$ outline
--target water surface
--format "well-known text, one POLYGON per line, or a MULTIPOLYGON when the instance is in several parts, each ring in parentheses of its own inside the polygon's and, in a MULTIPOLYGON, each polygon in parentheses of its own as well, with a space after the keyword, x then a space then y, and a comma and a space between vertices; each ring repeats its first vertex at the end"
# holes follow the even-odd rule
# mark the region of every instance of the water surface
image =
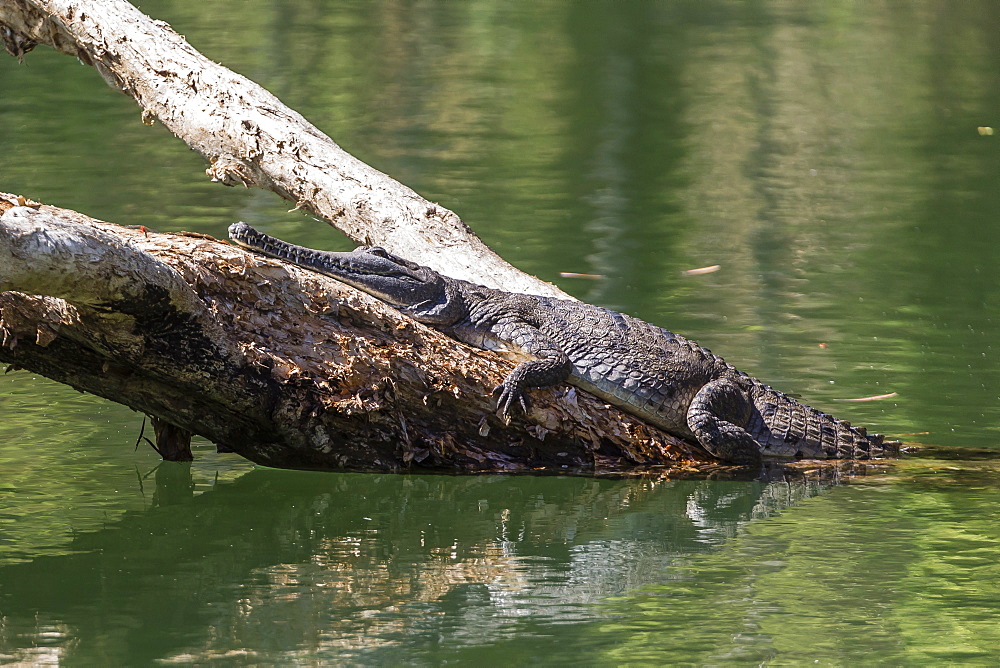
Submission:
MULTIPOLYGON (((241 4, 155 0, 140 8, 170 23, 202 52, 263 84, 360 158, 458 213, 506 259, 588 301, 623 310, 697 340, 748 372, 848 419, 932 449, 861 478, 756 481, 324 474, 259 469, 197 441, 194 466, 163 464, 137 441, 143 417, 21 371, 0 377, 0 651, 3 661, 133 665, 224 661, 235 664, 642 663, 991 664, 1000 652, 1000 545, 998 333, 1000 220, 1000 9, 993 3, 509 3, 322 3, 286 0, 247 11, 241 4), (560 279, 560 271, 597 274, 598 280, 560 279), (688 277, 683 270, 719 264, 718 272, 688 277), (893 393, 892 399, 858 403, 839 400, 893 393)), ((39 47, 23 63, 0 58, 0 188, 118 223, 219 235, 240 218, 298 244, 341 250, 352 244, 270 194, 209 184, 202 160, 161 128, 141 125, 137 107, 75 61, 39 47)))

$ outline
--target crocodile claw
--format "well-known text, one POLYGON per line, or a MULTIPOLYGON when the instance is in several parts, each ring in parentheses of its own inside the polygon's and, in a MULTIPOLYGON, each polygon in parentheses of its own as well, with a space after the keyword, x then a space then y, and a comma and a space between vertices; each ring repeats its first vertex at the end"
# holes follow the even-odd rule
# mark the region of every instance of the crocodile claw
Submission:
POLYGON ((530 404, 526 395, 522 389, 513 384, 508 384, 504 383, 495 387, 492 392, 493 396, 497 397, 497 413, 505 422, 509 422, 511 417, 511 408, 518 403, 526 415, 530 409, 530 404))

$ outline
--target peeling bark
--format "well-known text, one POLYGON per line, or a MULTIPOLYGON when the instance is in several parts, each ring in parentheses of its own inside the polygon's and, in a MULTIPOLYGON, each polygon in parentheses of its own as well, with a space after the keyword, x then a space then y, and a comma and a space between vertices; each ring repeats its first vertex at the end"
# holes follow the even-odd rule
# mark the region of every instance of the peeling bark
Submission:
POLYGON ((16 206, 15 196, 0 194, 0 290, 0 356, 0 360, 126 405, 154 417, 178 458, 183 458, 185 432, 200 435, 255 462, 278 467, 366 470, 393 470, 414 467, 461 471, 615 471, 681 464, 705 457, 702 452, 569 386, 532 391, 533 411, 506 424, 495 416, 491 390, 514 366, 491 353, 473 349, 407 318, 376 299, 332 279, 201 235, 163 234, 121 227, 50 206, 16 206))

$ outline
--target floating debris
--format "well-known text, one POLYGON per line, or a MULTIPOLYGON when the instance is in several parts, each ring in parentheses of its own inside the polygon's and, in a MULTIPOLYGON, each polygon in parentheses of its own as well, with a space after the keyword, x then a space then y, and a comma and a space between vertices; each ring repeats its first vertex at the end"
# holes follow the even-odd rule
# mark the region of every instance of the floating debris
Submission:
POLYGON ((721 269, 721 265, 713 265, 694 269, 684 270, 681 273, 682 276, 693 276, 713 273, 721 269))
POLYGON ((565 278, 576 278, 593 280, 597 280, 605 278, 605 275, 595 274, 580 273, 570 272, 560 272, 559 276, 565 278))
POLYGON ((898 392, 892 392, 890 393, 860 398, 849 398, 833 399, 833 401, 852 402, 863 402, 881 400, 898 396, 898 392))
POLYGON ((987 126, 978 126, 977 130, 980 136, 993 136, 994 132, 994 128, 987 126))

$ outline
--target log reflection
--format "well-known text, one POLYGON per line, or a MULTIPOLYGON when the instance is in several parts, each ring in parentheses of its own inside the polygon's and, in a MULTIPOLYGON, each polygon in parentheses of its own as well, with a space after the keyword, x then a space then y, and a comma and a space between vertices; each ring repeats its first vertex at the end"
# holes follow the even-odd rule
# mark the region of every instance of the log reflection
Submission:
POLYGON ((830 467, 812 471, 774 470, 770 480, 675 480, 653 477, 615 480, 578 477, 468 477, 306 473, 258 469, 195 497, 186 464, 163 463, 155 476, 154 507, 74 540, 64 555, 0 567, 0 610, 5 615, 0 637, 4 658, 29 660, 42 645, 76 662, 154 659, 201 660, 255 646, 257 659, 287 659, 302 651, 314 656, 342 657, 394 646, 402 639, 447 637, 451 643, 483 642, 547 625, 593 619, 605 614, 594 603, 649 583, 664 581, 676 561, 720 547, 746 524, 837 484, 840 474, 830 467), (162 626, 169 619, 172 632, 152 646, 145 629, 162 626), (101 636, 110 616, 120 620, 121 633, 113 639, 101 636))

